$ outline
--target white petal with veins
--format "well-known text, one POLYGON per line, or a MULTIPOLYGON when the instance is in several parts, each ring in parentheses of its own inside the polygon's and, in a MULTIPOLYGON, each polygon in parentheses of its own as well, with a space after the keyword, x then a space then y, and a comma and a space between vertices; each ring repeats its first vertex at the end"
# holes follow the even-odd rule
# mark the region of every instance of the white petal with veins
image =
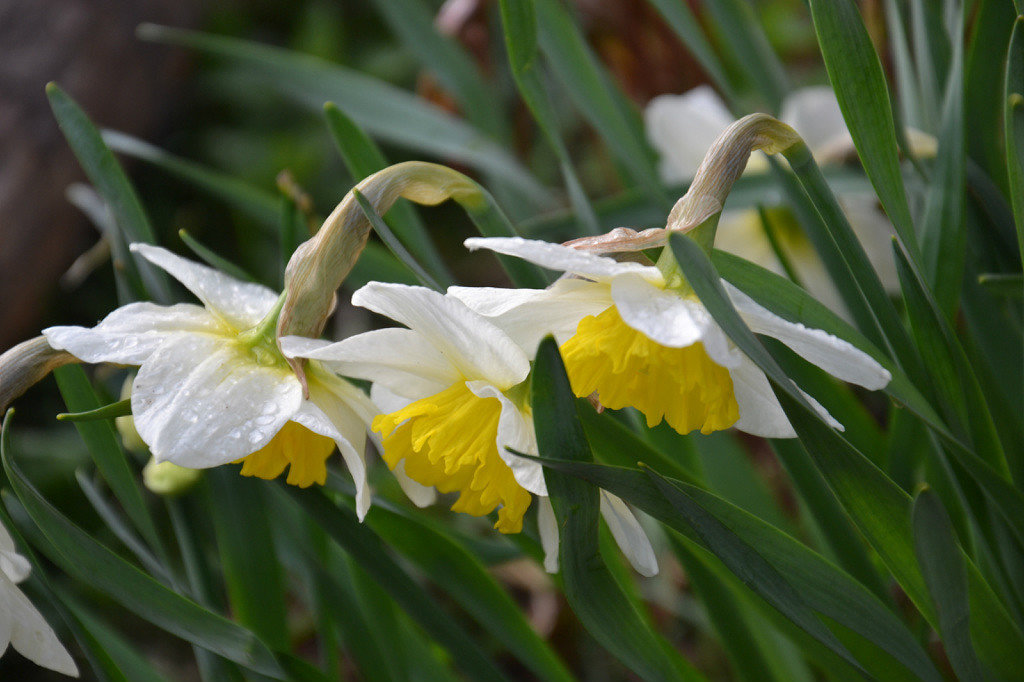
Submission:
POLYGON ((170 307, 160 306, 147 302, 137 302, 115 309, 94 327, 56 326, 44 329, 43 334, 52 348, 59 350, 65 350, 81 360, 91 363, 107 362, 132 365, 142 364, 169 335, 185 332, 213 334, 223 334, 225 326, 203 307, 190 304, 178 304, 170 307))
POLYGON ((422 287, 371 282, 352 294, 352 303, 389 317, 407 326, 420 334, 464 376, 469 379, 487 379, 503 390, 522 382, 529 373, 529 360, 521 349, 502 331, 457 300, 422 287))
POLYGON ((658 268, 633 262, 618 262, 610 258, 596 255, 554 243, 537 240, 529 240, 517 237, 495 237, 493 238, 468 238, 464 243, 469 250, 483 248, 506 255, 517 257, 549 269, 572 273, 599 280, 630 272, 636 273, 656 282, 664 281, 658 268))
POLYGON ((621 499, 602 489, 600 493, 600 510, 616 543, 637 572, 646 577, 656 576, 659 570, 657 560, 649 539, 630 509, 621 499))
POLYGON ((184 285, 203 302, 207 308, 240 331, 255 325, 268 313, 278 299, 278 295, 267 287, 253 283, 243 282, 210 267, 182 258, 163 248, 135 242, 130 248, 167 272, 184 285))
POLYGON ((131 403, 136 428, 158 461, 169 461, 191 468, 207 468, 236 460, 264 447, 295 413, 302 401, 302 389, 294 375, 284 366, 262 366, 235 341, 203 335, 181 335, 167 340, 140 369, 134 383, 131 403))
POLYGON ((471 381, 466 384, 472 393, 481 398, 496 398, 501 402, 501 408, 496 441, 499 455, 510 468, 517 483, 529 492, 546 497, 547 493, 542 464, 519 456, 511 450, 526 454, 533 454, 538 451, 533 426, 513 403, 494 386, 482 381, 471 381))

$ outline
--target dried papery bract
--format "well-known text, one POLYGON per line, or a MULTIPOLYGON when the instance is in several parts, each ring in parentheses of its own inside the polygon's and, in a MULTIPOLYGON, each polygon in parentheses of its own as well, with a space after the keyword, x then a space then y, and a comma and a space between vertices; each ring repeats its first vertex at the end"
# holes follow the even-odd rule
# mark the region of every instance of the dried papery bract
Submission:
MULTIPOLYGON (((292 335, 316 338, 321 332, 334 306, 334 294, 354 265, 366 243, 371 226, 351 190, 332 212, 316 235, 298 247, 288 263, 285 278, 286 298, 277 327, 278 337, 292 335)), ((445 166, 423 162, 412 161, 393 165, 366 178, 354 188, 365 197, 379 214, 384 214, 398 198, 403 198, 425 205, 435 205, 449 199, 454 199, 468 208, 484 201, 483 192, 473 180, 445 166)))
POLYGON ((726 197, 746 166, 751 153, 760 150, 767 154, 778 154, 804 142, 791 127, 766 114, 758 113, 739 119, 720 134, 703 159, 686 194, 676 203, 669 215, 666 228, 652 228, 638 232, 630 228, 617 228, 604 235, 573 240, 565 243, 569 247, 600 253, 636 251, 664 246, 671 232, 689 232, 706 223, 710 229, 697 240, 709 248, 713 240, 715 221, 710 220, 722 211, 726 197))
POLYGON ((15 346, 0 355, 0 414, 2 414, 13 401, 51 372, 64 365, 79 362, 74 356, 64 351, 54 350, 43 336, 39 336, 15 346))

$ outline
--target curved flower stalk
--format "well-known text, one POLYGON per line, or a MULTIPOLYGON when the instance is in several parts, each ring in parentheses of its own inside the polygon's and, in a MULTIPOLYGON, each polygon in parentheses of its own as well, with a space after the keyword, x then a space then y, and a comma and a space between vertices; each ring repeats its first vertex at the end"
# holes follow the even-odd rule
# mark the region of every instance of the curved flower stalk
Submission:
POLYGON ((271 479, 288 470, 287 483, 305 487, 326 480, 326 461, 337 446, 356 483, 358 513, 361 519, 370 505, 364 456, 366 428, 376 411, 369 399, 360 390, 313 363, 307 368, 308 396, 275 344, 274 329, 283 298, 264 286, 244 282, 151 245, 133 244, 130 249, 179 279, 203 304, 161 306, 146 302, 128 304, 115 310, 93 328, 58 326, 43 330, 49 345, 90 363, 106 362, 140 367, 130 394, 134 426, 159 463, 165 461, 196 470, 241 461, 241 474, 271 479))
MULTIPOLYGON (((578 397, 595 396, 603 406, 615 409, 633 406, 645 415, 649 427, 666 420, 680 434, 698 429, 705 433, 732 427, 763 437, 796 437, 763 372, 727 338, 689 287, 678 276, 667 279, 661 269, 584 252, 562 245, 518 238, 470 238, 465 245, 472 250, 484 248, 578 276, 560 280, 546 290, 453 288, 448 292, 513 336, 524 348, 536 347, 542 337, 551 332, 558 341, 574 392, 578 397)), ((884 387, 892 377, 877 362, 848 343, 825 332, 787 321, 767 310, 723 280, 724 286, 740 315, 754 332, 774 337, 837 378, 875 391, 884 387)), ((843 427, 809 396, 812 405, 835 429, 843 427)))
MULTIPOLYGON (((721 99, 711 87, 704 85, 680 95, 663 95, 651 100, 644 113, 648 139, 661 156, 660 173, 666 183, 683 183, 694 177, 706 151, 734 119, 721 99)), ((832 89, 825 85, 794 90, 783 102, 780 120, 795 129, 819 163, 839 162, 855 149, 832 89)), ((893 227, 879 208, 873 194, 844 193, 839 199, 853 228, 888 291, 897 292, 899 287, 890 247, 893 227)), ((740 256, 780 274, 786 274, 755 210, 725 210, 720 219, 716 247, 740 256)), ((805 287, 834 310, 842 310, 841 300, 810 242, 798 227, 785 221, 774 221, 772 228, 780 249, 805 287)), ((932 136, 909 128, 906 133, 913 151, 917 156, 934 156, 938 144, 932 136)), ((764 155, 751 156, 746 169, 748 173, 766 173, 768 166, 764 155)))
POLYGON ((40 666, 74 677, 79 675, 77 666, 50 626, 17 585, 28 577, 31 567, 28 561, 17 552, 13 540, 4 525, 0 522, 0 657, 11 644, 19 653, 40 666))
MULTIPOLYGON (((558 530, 548 500, 542 465, 514 453, 538 454, 528 395, 529 356, 509 335, 455 299, 421 287, 371 282, 353 294, 352 303, 391 318, 407 327, 376 330, 333 343, 300 337, 281 338, 284 355, 314 359, 340 374, 373 381, 371 396, 384 413, 374 419, 372 429, 381 435, 383 455, 389 466, 425 487, 414 501, 425 505, 433 500, 433 490, 460 493, 451 510, 482 516, 497 509, 496 529, 504 533, 517 533, 534 494, 540 498, 539 517, 542 543, 546 552, 545 568, 557 571, 558 530)), ((640 573, 653 576, 658 566, 646 535, 622 501, 603 492, 601 508, 618 543, 640 573)))

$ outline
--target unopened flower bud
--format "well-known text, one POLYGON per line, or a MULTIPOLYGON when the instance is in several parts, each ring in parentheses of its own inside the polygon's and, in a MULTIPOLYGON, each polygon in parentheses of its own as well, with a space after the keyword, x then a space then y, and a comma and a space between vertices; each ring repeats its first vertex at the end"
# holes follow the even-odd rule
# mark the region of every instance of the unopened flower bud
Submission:
POLYGON ((14 346, 0 356, 0 415, 4 412, 10 404, 32 386, 58 367, 80 361, 67 352, 53 349, 42 335, 14 346))
POLYGON ((144 485, 152 492, 159 495, 176 496, 186 492, 202 477, 202 470, 185 468, 168 461, 161 462, 151 459, 144 467, 142 473, 144 485))
MULTIPOLYGON (((128 415, 115 418, 115 425, 121 437, 124 447, 130 451, 139 454, 148 454, 149 450, 148 446, 141 437, 135 427, 133 416, 128 415)), ((125 400, 131 397, 132 387, 134 379, 134 375, 129 375, 124 381, 120 395, 121 400, 125 400)))

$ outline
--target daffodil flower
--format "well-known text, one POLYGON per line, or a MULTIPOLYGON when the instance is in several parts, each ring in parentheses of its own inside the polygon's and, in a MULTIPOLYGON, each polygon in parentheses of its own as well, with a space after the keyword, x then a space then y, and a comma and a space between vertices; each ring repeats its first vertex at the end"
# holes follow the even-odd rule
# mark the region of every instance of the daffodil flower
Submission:
MULTIPOLYGON (((734 346, 693 293, 668 286, 660 269, 634 262, 622 262, 556 244, 518 238, 470 238, 465 243, 471 249, 484 248, 578 276, 561 279, 546 290, 515 290, 476 288, 452 288, 449 293, 503 329, 525 348, 535 347, 545 334, 555 334, 574 391, 580 398, 594 394, 603 406, 617 410, 631 405, 644 414, 650 427, 664 420, 681 434, 697 429, 705 433, 732 427, 755 435, 778 438, 795 437, 795 433, 776 398, 764 373, 744 353, 734 346)), ((887 371, 862 351, 824 331, 788 321, 768 311, 727 282, 722 283, 740 315, 754 332, 774 337, 811 362, 839 379, 875 390, 883 388, 891 378, 887 371)), ((809 396, 810 402, 834 428, 843 427, 809 396)))
MULTIPOLYGON (((644 113, 648 138, 661 157, 659 171, 664 182, 683 183, 692 179, 706 152, 719 135, 734 119, 719 96, 708 86, 700 86, 681 95, 663 95, 651 100, 644 113)), ((833 91, 826 85, 796 89, 782 103, 780 120, 794 128, 820 164, 840 160, 853 150, 853 143, 833 91)), ((897 292, 899 287, 890 246, 893 226, 879 209, 874 194, 844 192, 838 197, 854 231, 888 291, 897 292)), ((812 246, 799 227, 790 220, 774 220, 772 226, 778 245, 804 286, 833 310, 844 311, 840 297, 812 246)), ((780 274, 785 272, 767 236, 758 213, 752 210, 726 210, 721 216, 717 230, 716 247, 742 257, 780 274)), ((914 153, 920 156, 934 156, 937 144, 933 136, 908 128, 907 135, 914 153)), ((750 156, 745 172, 753 174, 767 172, 768 164, 764 154, 750 156)))
MULTIPOLYGON (((455 299, 421 287, 372 282, 352 294, 352 302, 407 326, 371 331, 334 343, 299 337, 283 337, 280 344, 285 355, 312 358, 340 374, 372 381, 371 397, 384 413, 373 420, 372 430, 381 435, 384 461, 426 488, 459 493, 452 510, 482 517, 497 509, 496 529, 504 533, 518 533, 533 495, 540 497, 539 522, 548 570, 557 570, 558 530, 549 504, 542 466, 515 453, 538 454, 528 395, 529 356, 509 335, 455 299)), ((602 509, 615 538, 638 571, 649 576, 658 571, 652 548, 635 518, 621 501, 602 491, 602 509)), ((422 505, 431 501, 432 489, 413 500, 422 505)))
POLYGON ((50 626, 17 585, 28 577, 31 567, 28 561, 17 552, 13 540, 4 525, 0 522, 0 655, 6 652, 8 646, 12 645, 21 655, 41 666, 71 676, 78 677, 78 670, 73 660, 50 626))
POLYGON ((281 299, 274 291, 260 285, 241 281, 152 245, 133 244, 130 249, 174 276, 204 304, 161 306, 146 302, 131 303, 113 311, 95 327, 54 326, 42 332, 51 346, 92 364, 102 362, 139 366, 130 397, 135 428, 158 462, 168 461, 187 468, 200 469, 241 461, 241 474, 273 479, 288 469, 287 483, 303 487, 326 481, 326 461, 337 446, 356 483, 357 514, 362 518, 370 504, 364 456, 366 428, 377 410, 362 391, 312 362, 306 369, 308 396, 276 346, 273 331, 281 299))

